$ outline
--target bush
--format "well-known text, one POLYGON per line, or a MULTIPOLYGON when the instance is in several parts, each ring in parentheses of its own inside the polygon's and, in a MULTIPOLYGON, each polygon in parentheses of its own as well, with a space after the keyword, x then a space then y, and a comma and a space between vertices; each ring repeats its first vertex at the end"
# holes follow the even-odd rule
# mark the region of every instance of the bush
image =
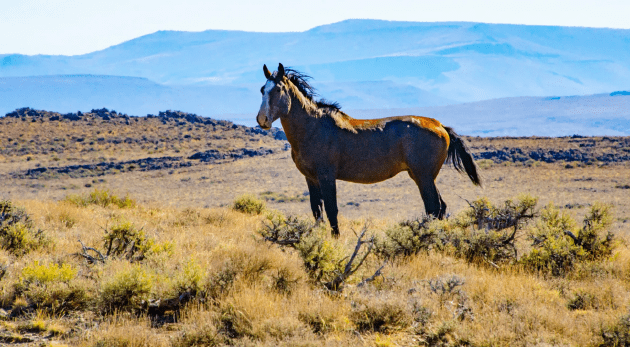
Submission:
POLYGON ((393 227, 386 230, 385 235, 385 239, 378 240, 376 244, 376 254, 385 259, 391 260, 400 257, 408 257, 416 254, 422 251, 427 251, 435 247, 443 244, 445 233, 444 228, 449 226, 446 222, 434 220, 432 217, 426 217, 428 218, 404 221, 393 227))
POLYGON ((232 207, 236 211, 254 215, 258 215, 262 213, 262 212, 266 210, 266 206, 264 202, 258 199, 251 195, 242 195, 235 200, 232 207))
POLYGON ((146 300, 153 287, 153 277, 137 264, 129 268, 117 273, 114 277, 104 283, 101 290, 101 308, 103 312, 110 313, 117 310, 126 311, 132 311, 140 308, 142 300, 146 300))
POLYGON ((385 332, 390 332, 403 329, 411 325, 412 321, 412 317, 408 311, 406 303, 396 298, 378 295, 378 296, 370 295, 359 299, 353 302, 353 308, 349 318, 356 326, 357 330, 362 331, 385 332))
POLYGON ((121 223, 114 225, 111 229, 107 230, 104 239, 104 246, 107 256, 122 257, 132 262, 142 260, 154 249, 155 242, 151 238, 147 238, 142 229, 137 229, 131 222, 121 222, 121 223))
POLYGON ((515 260, 517 256, 515 241, 518 232, 524 223, 535 216, 534 208, 538 200, 528 195, 521 195, 516 200, 510 199, 505 202, 503 207, 496 207, 486 198, 481 198, 471 203, 469 208, 460 216, 447 221, 428 218, 402 222, 397 226, 387 230, 385 239, 377 243, 377 255, 386 259, 391 259, 413 255, 424 250, 436 249, 440 251, 447 252, 471 262, 479 262, 484 261, 496 266, 496 263, 515 260))
POLYGON ((469 204, 470 208, 464 212, 463 217, 456 220, 456 224, 464 228, 475 226, 479 230, 502 230, 510 228, 514 228, 515 231, 526 222, 535 216, 535 209, 538 199, 526 194, 521 194, 515 199, 509 199, 505 201, 503 207, 496 207, 485 197, 476 200, 469 204))
POLYGON ((137 203, 126 195, 123 199, 113 194, 107 189, 103 190, 96 189, 87 195, 69 195, 65 197, 64 201, 66 201, 77 206, 84 207, 91 205, 97 205, 103 207, 107 207, 113 205, 122 208, 130 208, 135 206, 137 203))
POLYGON ((334 279, 338 273, 342 273, 344 269, 341 261, 345 258, 345 252, 338 243, 332 243, 326 239, 322 230, 311 233, 296 244, 296 248, 308 275, 311 279, 317 282, 328 282, 334 279))
POLYGON ((325 283, 330 281, 338 274, 343 272, 344 268, 342 261, 345 257, 345 252, 338 243, 332 243, 326 239, 324 229, 315 229, 312 223, 300 219, 296 217, 276 215, 270 217, 268 222, 263 229, 258 232, 265 240, 279 245, 283 247, 289 247, 295 249, 302 260, 304 266, 309 277, 314 281, 325 283))
POLYGON ((202 289, 204 277, 204 272, 202 268, 195 261, 191 259, 184 267, 178 278, 176 283, 175 290, 177 291, 178 295, 185 292, 189 292, 192 296, 196 296, 202 289))
POLYGON ((38 248, 47 243, 43 231, 34 229, 30 216, 21 208, 16 207, 9 201, 0 201, 0 247, 17 256, 23 255, 33 250, 38 248))
POLYGON ((26 267, 22 271, 21 281, 16 284, 15 295, 22 295, 32 305, 40 309, 45 309, 55 313, 60 313, 69 311, 82 309, 89 304, 89 299, 86 289, 78 285, 69 283, 75 278, 77 271, 67 264, 59 265, 53 264, 41 265, 36 260, 34 263, 26 267))
POLYGON ((604 341, 600 346, 604 347, 630 346, 630 314, 623 316, 614 324, 602 329, 601 332, 601 336, 604 341))
POLYGON ((555 276, 562 276, 573 270, 576 264, 580 262, 600 260, 611 255, 615 246, 613 234, 605 229, 612 223, 612 217, 610 213, 610 207, 599 203, 594 203, 584 219, 583 228, 577 228, 577 224, 568 214, 562 213, 557 208, 551 204, 541 211, 541 219, 532 230, 529 237, 533 242, 533 249, 520 260, 525 267, 536 271, 547 272, 555 276))

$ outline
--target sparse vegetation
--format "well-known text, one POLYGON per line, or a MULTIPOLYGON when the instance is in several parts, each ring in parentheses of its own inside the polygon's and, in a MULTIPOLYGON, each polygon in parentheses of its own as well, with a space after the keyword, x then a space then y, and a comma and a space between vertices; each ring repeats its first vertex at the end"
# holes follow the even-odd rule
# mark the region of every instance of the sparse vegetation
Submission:
POLYGON ((244 195, 237 198, 234 202, 232 208, 236 211, 249 214, 253 214, 258 215, 265 211, 266 207, 265 203, 251 195, 244 195))
POLYGON ((97 205, 103 207, 108 207, 110 204, 121 208, 131 208, 137 203, 127 196, 121 198, 106 189, 102 190, 96 189, 86 195, 68 195, 64 200, 72 204, 83 207, 91 205, 97 205))
POLYGON ((415 185, 404 174, 378 185, 349 185, 339 181, 341 238, 331 239, 326 225, 313 226, 303 180, 281 143, 255 129, 191 122, 182 118, 130 120, 130 127, 121 116, 109 122, 96 119, 75 125, 62 117, 56 121, 23 121, 19 118, 3 119, 0 129, 3 198, 11 198, 2 226, 22 225, 22 238, 0 238, 0 342, 41 345, 126 346, 267 345, 378 345, 473 346, 557 345, 620 346, 628 344, 630 257, 627 226, 630 204, 625 197, 629 167, 614 154, 625 139, 565 138, 470 138, 472 152, 489 158, 480 162, 486 184, 484 191, 469 186, 447 167, 439 174, 438 186, 449 207, 446 221, 419 218, 398 222, 423 210, 415 185), (270 157, 257 157, 227 164, 187 158, 200 151, 216 150, 220 154, 251 145, 281 150, 270 157), (234 196, 247 192, 257 202, 266 201, 266 209, 234 210, 234 196), (527 191, 541 199, 522 196, 505 201, 517 191, 527 191), (365 219, 372 218, 364 234, 365 219), (160 160, 148 171, 154 157, 160 160), (74 194, 64 199, 70 188, 74 194))
POLYGON ((26 213, 24 209, 14 206, 12 202, 4 200, 0 202, 0 248, 6 250, 15 255, 22 255, 27 253, 32 250, 39 248, 47 242, 42 230, 36 230, 33 226, 30 216, 26 213))

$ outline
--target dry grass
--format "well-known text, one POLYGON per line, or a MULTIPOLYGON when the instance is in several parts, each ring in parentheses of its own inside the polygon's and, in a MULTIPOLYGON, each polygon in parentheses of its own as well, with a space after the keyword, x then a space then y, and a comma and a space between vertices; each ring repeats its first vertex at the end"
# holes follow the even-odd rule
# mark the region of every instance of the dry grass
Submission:
MULTIPOLYGON (((140 205, 129 208, 96 205, 80 206, 63 201, 32 201, 17 201, 53 241, 50 245, 21 256, 3 253, 3 257, 10 265, 2 282, 2 306, 10 311, 20 306, 25 312, 3 328, 7 334, 37 336, 42 340, 58 340, 70 345, 103 346, 183 346, 232 344, 247 345, 362 345, 455 344, 522 346, 544 343, 555 345, 595 345, 603 343, 602 331, 628 313, 630 292, 630 249, 620 245, 613 255, 597 265, 597 270, 578 269, 579 276, 556 278, 530 272, 521 267, 507 265, 499 269, 467 262, 435 251, 423 252, 389 264, 383 270, 383 275, 367 286, 352 286, 369 275, 379 266, 379 259, 370 257, 362 269, 353 276, 341 294, 330 293, 316 281, 311 280, 297 251, 284 250, 265 242, 256 232, 268 216, 242 213, 229 209, 178 209, 140 205), (141 227, 155 244, 172 244, 166 248, 158 248, 144 259, 132 263, 122 257, 93 264, 72 255, 80 251, 79 239, 89 246, 101 249, 107 226, 122 218, 141 227), (62 311, 43 306, 33 312, 33 297, 21 293, 19 284, 34 271, 53 269, 54 274, 41 281, 30 280, 31 286, 48 286, 54 282, 61 288, 81 288, 86 294, 83 306, 68 306, 62 311), (158 317, 148 316, 143 300, 168 299, 193 289, 196 297, 176 312, 166 312, 158 317), (114 288, 120 291, 124 283, 127 296, 124 302, 112 300, 114 288), (72 216, 76 223, 69 227, 60 216, 72 216), (285 285, 278 285, 280 276, 292 283, 289 291, 285 285), (45 338, 51 329, 57 329, 53 337, 45 338), (444 285, 456 277, 455 286, 444 285), (128 289, 138 282, 139 290, 128 289), (61 264, 44 267, 40 264, 61 264)), ((345 232, 340 240, 328 240, 349 252, 356 241, 354 234, 345 232)), ((343 220, 341 229, 350 230, 362 222, 343 220)), ((376 223, 370 232, 383 235, 385 225, 376 223)))
MULTIPOLYGON (((298 250, 284 249, 264 241, 258 232, 270 218, 291 214, 311 221, 304 180, 286 152, 220 164, 204 164, 173 170, 113 173, 96 177, 73 178, 64 176, 42 180, 12 178, 10 172, 43 166, 170 155, 184 156, 211 148, 240 148, 248 145, 281 147, 274 138, 235 132, 231 138, 227 129, 218 129, 216 134, 203 127, 163 123, 153 118, 144 128, 103 123, 78 127, 68 121, 37 123, 4 120, 0 145, 12 144, 0 160, 0 198, 7 199, 30 215, 33 230, 43 230, 47 242, 19 254, 0 248, 0 306, 15 317, 0 318, 0 343, 22 342, 36 345, 50 343, 87 346, 168 346, 261 345, 265 346, 430 345, 520 346, 541 345, 593 346, 628 343, 628 316, 630 305, 630 250, 626 244, 629 237, 630 202, 627 198, 630 170, 628 163, 579 165, 568 168, 565 163, 483 163, 484 189, 477 188, 446 167, 438 178, 438 185, 452 215, 459 214, 481 195, 498 205, 521 192, 540 198, 538 207, 553 203, 564 213, 580 222, 595 201, 612 205, 614 218, 611 229, 623 242, 599 261, 577 263, 570 273, 557 276, 532 271, 514 262, 503 262, 498 268, 437 249, 425 250, 388 262, 376 279, 365 286, 357 285, 382 265, 382 259, 370 254, 363 266, 348 280, 341 293, 330 292, 306 268, 298 250), (256 215, 233 210, 235 199, 245 193, 266 200, 267 209, 256 215), (88 261, 80 252, 98 259, 96 251, 84 250, 80 242, 105 255, 115 233, 117 241, 131 235, 119 252, 111 252, 105 261, 88 261), (65 149, 53 158, 53 152, 22 155, 19 149, 30 146, 65 149), (97 139, 102 137, 139 139, 116 145, 97 139), (177 306, 159 306, 158 300, 176 302, 177 306), (73 136, 87 139, 69 144, 73 136), (158 138, 160 145, 146 146, 158 138)), ((369 233, 381 238, 399 222, 420 216, 423 208, 417 188, 405 174, 372 186, 337 182, 342 235, 339 240, 329 238, 329 229, 319 234, 337 258, 351 254, 357 241, 354 232, 370 221, 369 233)), ((473 139, 479 146, 570 149, 580 144, 562 139, 473 139)), ((524 233, 515 242, 524 253, 532 247, 526 236, 536 225, 535 221, 522 227, 524 233)))

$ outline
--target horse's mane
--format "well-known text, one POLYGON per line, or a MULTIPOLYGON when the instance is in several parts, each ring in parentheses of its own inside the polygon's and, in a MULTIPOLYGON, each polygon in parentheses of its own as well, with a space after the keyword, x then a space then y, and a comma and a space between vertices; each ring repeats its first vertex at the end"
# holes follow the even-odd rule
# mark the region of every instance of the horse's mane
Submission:
POLYGON ((318 108, 323 109, 327 109, 335 111, 340 111, 341 107, 339 103, 326 100, 322 98, 317 100, 316 98, 319 96, 315 89, 309 82, 312 78, 311 76, 288 67, 285 67, 285 75, 297 88, 303 95, 305 97, 317 105, 318 108))
MULTIPOLYGON (((321 98, 315 99, 319 96, 314 87, 308 82, 313 78, 308 75, 291 68, 285 67, 285 75, 305 98, 314 103, 321 112, 321 116, 331 118, 338 127, 357 134, 357 129, 382 129, 388 120, 358 120, 351 117, 342 111, 339 103, 321 98)), ((276 73, 274 71, 274 78, 276 73)))

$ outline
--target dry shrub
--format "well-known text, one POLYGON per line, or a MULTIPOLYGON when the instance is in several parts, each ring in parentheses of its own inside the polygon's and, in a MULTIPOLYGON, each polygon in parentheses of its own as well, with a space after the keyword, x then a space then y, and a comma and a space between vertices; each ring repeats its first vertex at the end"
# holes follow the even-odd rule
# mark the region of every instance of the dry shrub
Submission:
POLYGON ((225 299, 219 303, 217 308, 219 325, 219 331, 228 338, 233 339, 249 338, 256 340, 264 340, 270 338, 282 340, 302 333, 307 330, 292 311, 290 299, 282 295, 256 287, 243 287, 234 291, 225 299))
POLYGON ((112 278, 103 282, 100 293, 100 307, 102 312, 109 313, 119 311, 132 311, 140 309, 142 301, 146 300, 153 287, 153 276, 147 272, 144 268, 139 265, 130 265, 120 264, 122 269, 115 274, 112 278))
POLYGON ((393 227, 386 230, 385 235, 385 239, 378 239, 376 245, 376 254, 383 258, 390 260, 400 257, 405 258, 417 254, 422 251, 426 251, 442 245, 447 240, 442 240, 446 236, 444 228, 448 228, 448 225, 443 221, 436 220, 431 217, 426 217, 428 218, 404 221, 393 227))
POLYGON ((380 257, 391 260, 402 257, 403 258, 425 251, 433 249, 446 252, 465 259, 469 262, 488 262, 492 264, 513 261, 517 256, 515 241, 517 233, 524 224, 535 215, 534 210, 537 200, 528 195, 522 195, 515 199, 510 199, 505 202, 503 207, 496 207, 486 198, 481 198, 469 204, 470 208, 456 218, 446 221, 435 220, 430 217, 403 222, 385 232, 385 238, 377 243, 377 253, 380 257))
POLYGON ((248 214, 257 215, 261 214, 262 212, 266 210, 266 206, 264 202, 258 199, 252 195, 247 194, 239 197, 235 200, 231 208, 236 211, 248 214))
POLYGON ((599 301, 596 295, 590 292, 583 290, 579 290, 574 293, 572 298, 570 298, 567 304, 567 308, 570 310, 576 310, 597 309, 599 306, 599 301))
POLYGON ((343 267, 342 260, 346 258, 344 249, 336 242, 332 242, 326 239, 326 233, 322 229, 312 232, 301 240, 295 247, 302 261, 309 278, 316 282, 325 283, 334 279, 338 274, 343 272, 343 267))
POLYGON ((95 190, 86 195, 69 195, 64 198, 64 201, 80 207, 86 207, 90 205, 97 205, 102 207, 115 206, 122 208, 131 208, 136 206, 136 202, 127 195, 125 197, 121 198, 106 189, 102 190, 96 189, 95 190))
POLYGON ((170 339, 166 336, 160 335, 158 331, 150 328, 146 322, 132 321, 118 322, 100 325, 95 334, 87 337, 85 341, 81 344, 84 346, 99 347, 163 347, 172 346, 170 339))
POLYGON ((14 206, 9 200, 0 201, 0 247, 8 251, 14 255, 19 256, 23 255, 46 244, 48 241, 41 230, 35 230, 31 219, 24 209, 14 206))
POLYGON ((523 256, 520 262, 527 268, 557 276, 562 276, 572 271, 578 263, 593 261, 599 261, 611 255, 613 250, 617 244, 614 240, 614 236, 608 229, 612 221, 610 207, 599 203, 594 203, 591 207, 584 219, 583 228, 578 228, 574 219, 551 204, 542 210, 540 220, 531 231, 529 236, 533 243, 531 252, 523 256))
POLYGON ((347 301, 342 300, 338 297, 326 295, 321 292, 309 292, 300 300, 300 304, 296 305, 298 312, 298 319, 310 327, 313 332, 317 334, 326 334, 336 332, 350 331, 354 328, 352 323, 348 317, 350 310, 350 306, 347 301))
POLYGON ((601 329, 600 335, 604 341, 600 346, 605 347, 630 346, 630 313, 619 318, 617 322, 601 329))
POLYGON ((200 322, 195 322, 194 324, 184 325, 183 333, 173 341, 173 347, 182 347, 205 346, 211 347, 212 346, 220 346, 225 345, 226 340, 222 334, 218 330, 215 322, 202 321, 200 322))
POLYGON ((288 247, 296 250, 300 258, 309 277, 316 283, 325 283, 334 279, 338 274, 343 272, 343 267, 342 260, 346 258, 344 249, 336 242, 332 242, 326 238, 326 231, 322 228, 315 228, 311 222, 292 216, 286 217, 280 214, 269 215, 267 223, 258 232, 265 240, 276 244, 282 247, 288 247))
POLYGON ((393 294, 377 293, 365 293, 352 302, 352 310, 349 317, 359 331, 386 332, 391 332, 404 329, 410 326, 413 320, 406 303, 402 298, 398 297, 393 294))
POLYGON ((143 230, 144 229, 138 229, 130 222, 120 222, 105 232, 104 241, 104 246, 107 256, 118 257, 124 258, 132 262, 142 260, 150 253, 155 243, 153 239, 147 238, 143 230))

